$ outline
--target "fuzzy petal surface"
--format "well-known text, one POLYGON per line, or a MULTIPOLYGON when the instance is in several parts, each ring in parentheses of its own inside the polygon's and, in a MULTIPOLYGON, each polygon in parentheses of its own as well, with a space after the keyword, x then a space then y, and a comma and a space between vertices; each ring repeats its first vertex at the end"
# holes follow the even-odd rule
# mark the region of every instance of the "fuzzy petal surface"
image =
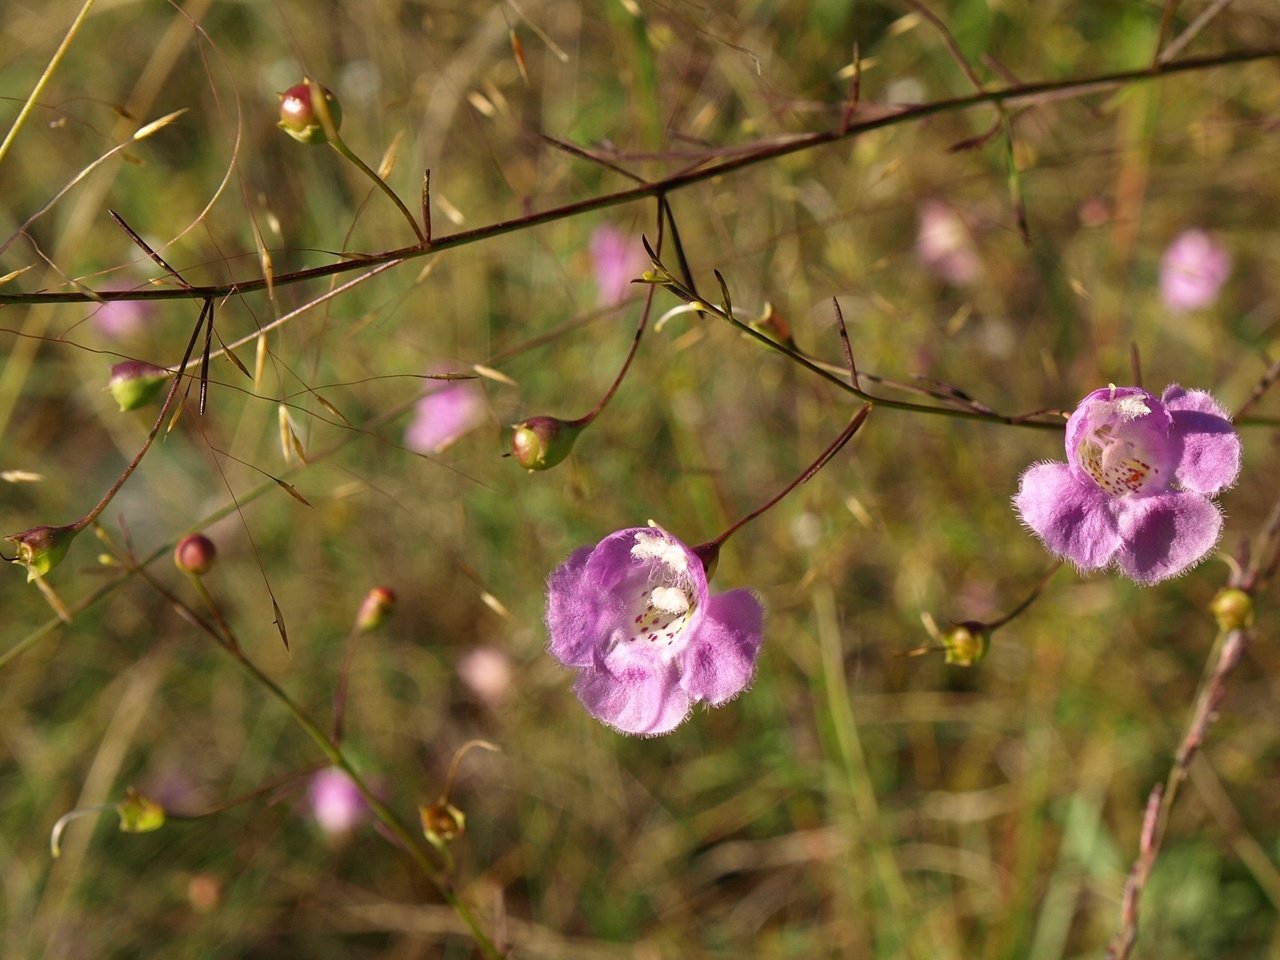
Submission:
POLYGON ((670 732, 687 717, 693 701, 680 687, 676 671, 669 667, 656 672, 632 671, 618 676, 603 670, 585 669, 575 683, 574 691, 589 713, 597 719, 625 733, 652 736, 670 732))
POLYGON ((1122 545, 1122 538, 1107 496, 1099 487, 1079 478, 1065 463, 1052 462, 1033 465, 1023 473, 1014 503, 1024 523, 1034 531, 1054 554, 1068 558, 1084 571, 1108 566, 1122 545))
POLYGON ((602 629, 602 621, 610 615, 607 606, 602 607, 601 596, 597 591, 584 584, 587 562, 593 551, 589 546, 575 551, 550 577, 548 583, 548 604, 546 616, 550 652, 567 667, 585 667, 593 664, 593 653, 602 629))
POLYGON ((749 685, 754 675, 756 661, 763 639, 763 606, 750 590, 738 589, 712 597, 699 624, 696 641, 691 644, 684 660, 681 686, 696 700, 705 700, 715 707, 739 694, 749 685))
POLYGON ((1204 558, 1217 543, 1223 524, 1222 514, 1215 504, 1196 493, 1178 492, 1156 497, 1132 499, 1123 503, 1119 519, 1124 544, 1116 558, 1122 571, 1136 582, 1149 585, 1181 574, 1204 558))
POLYGON ((1213 496, 1234 484, 1240 470, 1242 453, 1240 439, 1228 417, 1208 393, 1196 390, 1189 391, 1173 384, 1164 391, 1163 399, 1172 414, 1174 432, 1182 438, 1182 456, 1174 477, 1185 490, 1206 496, 1213 496))

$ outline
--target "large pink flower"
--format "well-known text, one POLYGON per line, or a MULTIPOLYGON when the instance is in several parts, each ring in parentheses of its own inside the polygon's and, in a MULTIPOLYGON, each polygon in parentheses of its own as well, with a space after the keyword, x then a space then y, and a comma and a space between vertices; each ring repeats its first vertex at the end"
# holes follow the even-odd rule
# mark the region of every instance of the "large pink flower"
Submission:
POLYGON ((659 528, 630 528, 613 533, 595 546, 577 549, 549 578, 547 620, 550 652, 566 666, 579 671, 574 691, 592 716, 623 732, 651 736, 667 733, 681 723, 699 700, 718 707, 749 686, 763 637, 763 608, 751 591, 742 589, 711 596, 701 560, 686 544, 659 528))
POLYGON ((1033 464, 1023 475, 1014 503, 1021 517, 1053 553, 1072 561, 1083 571, 1115 566, 1138 583, 1151 584, 1182 573, 1203 559, 1218 541, 1223 523, 1222 513, 1210 499, 1234 483, 1241 464, 1241 445, 1233 425, 1209 394, 1170 385, 1159 399, 1138 387, 1112 387, 1096 390, 1083 399, 1067 423, 1066 436, 1067 462, 1033 464))

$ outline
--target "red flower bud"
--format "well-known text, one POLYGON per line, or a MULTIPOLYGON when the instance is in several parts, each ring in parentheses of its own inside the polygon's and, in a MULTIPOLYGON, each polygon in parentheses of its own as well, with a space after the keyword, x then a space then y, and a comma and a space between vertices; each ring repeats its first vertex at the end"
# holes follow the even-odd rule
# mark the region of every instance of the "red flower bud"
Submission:
POLYGON ((304 81, 280 94, 280 128, 299 142, 310 144, 326 143, 336 134, 342 120, 342 109, 336 97, 326 88, 304 81), (314 101, 313 89, 319 90, 323 96, 323 108, 314 101), (321 114, 322 109, 327 113, 329 122, 326 126, 321 114))
POLYGON ((202 534, 191 534, 181 539, 175 547, 174 562, 180 571, 198 576, 205 573, 212 567, 217 555, 216 547, 210 539, 202 534))

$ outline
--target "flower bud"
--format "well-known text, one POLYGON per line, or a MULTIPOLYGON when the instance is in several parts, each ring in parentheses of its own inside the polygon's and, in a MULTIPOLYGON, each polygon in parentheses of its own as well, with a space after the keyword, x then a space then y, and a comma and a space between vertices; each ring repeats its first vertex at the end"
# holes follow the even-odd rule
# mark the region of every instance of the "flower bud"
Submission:
POLYGON ((72 526, 39 526, 4 538, 16 545, 17 554, 13 561, 26 567, 28 571, 28 583, 46 574, 64 558, 73 539, 79 531, 72 526))
POLYGON ((159 829, 165 824, 165 811, 159 804, 136 791, 133 787, 128 787, 125 798, 115 806, 120 819, 120 828, 122 832, 131 833, 151 832, 159 829))
POLYGON ((108 383, 108 389, 118 404, 122 412, 137 409, 151 402, 159 396, 170 377, 169 371, 144 361, 133 360, 113 365, 108 383))
POLYGON ((426 839, 434 845, 439 846, 452 840, 465 829, 465 814, 443 798, 434 805, 419 807, 422 826, 426 839))
POLYGON ((208 572, 216 559, 217 552, 214 543, 203 534, 191 534, 181 539, 175 547, 174 556, 175 566, 183 572, 197 576, 208 572))
POLYGON ((523 467, 531 471, 550 469, 565 459, 585 424, 561 420, 553 417, 538 416, 513 425, 512 450, 515 460, 523 467))
POLYGON ((1224 588, 1219 591, 1211 602, 1210 609, 1222 631, 1250 628, 1254 622, 1253 601, 1249 594, 1239 588, 1224 588))
MULTIPOLYGON (((328 142, 329 138, 320 114, 320 106, 313 101, 313 85, 305 80, 280 94, 280 114, 279 127, 300 143, 319 144, 328 142)), ((331 131, 335 135, 341 123, 342 113, 340 104, 330 90, 318 86, 314 87, 322 93, 324 100, 323 106, 331 123, 331 131)))
POLYGON ((396 596, 393 590, 387 587, 375 587, 368 592, 361 605, 356 622, 357 630, 361 633, 367 633, 377 629, 382 625, 393 611, 396 601, 396 596))
POLYGON ((986 625, 975 621, 959 624, 955 624, 941 636, 941 640, 945 653, 945 663, 966 667, 974 665, 986 655, 990 641, 990 632, 986 625))

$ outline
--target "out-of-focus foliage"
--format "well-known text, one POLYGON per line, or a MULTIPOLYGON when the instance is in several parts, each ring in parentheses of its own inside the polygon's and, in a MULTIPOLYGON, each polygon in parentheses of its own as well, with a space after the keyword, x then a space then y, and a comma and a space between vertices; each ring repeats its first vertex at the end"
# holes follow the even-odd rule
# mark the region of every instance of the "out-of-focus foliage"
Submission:
MULTIPOLYGON (((1113 932, 1148 790, 1165 775, 1216 633, 1207 607, 1229 571, 1219 559, 1157 589, 1064 570, 972 667, 947 666, 920 621, 993 621, 1028 594, 1050 562, 1009 506, 1026 464, 1062 456, 1060 433, 879 410, 826 470, 728 542, 714 584, 753 587, 767 607, 765 643, 753 688, 658 740, 625 739, 590 719, 544 647, 544 577, 575 548, 651 518, 691 544, 711 538, 793 478, 849 421, 852 398, 720 323, 682 313, 648 334, 619 393, 556 469, 532 475, 507 458, 504 426, 532 416, 581 417, 608 388, 631 342, 646 288, 601 306, 590 241, 600 226, 657 240, 653 201, 582 214, 401 264, 272 330, 259 357, 256 331, 328 291, 328 279, 219 302, 215 331, 257 381, 215 357, 204 417, 190 405, 100 519, 113 539, 148 557, 158 584, 198 609, 201 601, 167 559, 177 538, 199 529, 216 542, 219 562, 202 580, 249 654, 306 709, 328 721, 353 618, 371 587, 389 586, 399 600, 388 622, 355 643, 344 741, 364 774, 403 817, 439 799, 454 751, 476 737, 502 749, 468 754, 448 795, 467 825, 450 843, 459 891, 497 941, 525 957, 1097 957, 1113 932), (480 366, 486 421, 438 454, 412 453, 403 437, 428 374, 480 366)), ((140 288, 165 277, 106 215, 113 208, 191 284, 261 276, 263 246, 275 274, 415 242, 400 213, 333 150, 297 145, 277 129, 278 94, 308 75, 342 100, 344 140, 414 208, 428 167, 436 237, 632 186, 633 180, 548 141, 574 142, 649 180, 770 140, 840 125, 856 42, 862 58, 858 118, 974 90, 938 30, 907 4, 526 0, 515 3, 101 3, 83 25, 0 167, 0 237, 7 238, 79 172, 146 121, 185 108, 180 120, 95 169, 0 255, 0 275, 31 266, 0 290, 140 288)), ((910 383, 948 382, 1003 413, 1069 408, 1096 386, 1131 382, 1130 344, 1137 344, 1148 389, 1176 381, 1239 407, 1274 354, 1280 271, 1276 61, 1222 67, 1009 106, 1013 158, 1031 237, 1019 236, 1004 138, 990 106, 940 114, 754 166, 669 195, 694 280, 710 299, 723 272, 742 318, 781 317, 802 349, 842 366, 831 298, 839 297, 860 371, 910 383), (1231 255, 1232 272, 1212 306, 1175 314, 1160 301, 1160 262, 1168 243, 1189 227, 1208 231, 1231 255), (927 211, 945 211, 958 272, 940 271, 917 237, 927 211)), ((323 758, 276 702, 139 576, 81 603, 118 575, 87 532, 46 580, 76 614, 3 663, 0 688, 0 954, 11 957, 468 957, 466 930, 402 854, 369 824, 328 835, 312 819, 306 783, 323 758), (160 831, 122 835, 112 814, 71 823, 54 862, 47 833, 69 809, 119 802, 131 784, 169 813, 160 831)), ((121 310, 93 303, 0 307, 0 468, 44 478, 0 484, 4 532, 72 521, 92 506, 141 446, 157 408, 122 413, 105 387, 115 362, 178 363, 200 305, 175 299, 121 310)), ((1173 816, 1144 904, 1140 949, 1160 958, 1259 957, 1277 941, 1279 785, 1273 601, 1257 601, 1258 632, 1173 816)), ((952 0, 933 5, 985 85, 1091 76, 1151 64, 1165 4, 952 0)), ((7 129, 80 7, 60 0, 4 8, 2 129, 7 129)), ((1261 528, 1276 492, 1272 429, 1244 427, 1245 473, 1225 498, 1225 554, 1261 528)), ((1181 57, 1263 46, 1280 37, 1280 11, 1264 0, 1239 0, 1198 30, 1181 57)), ((15 567, 0 582, 0 657, 50 621, 51 607, 15 567)), ((1173 39, 1209 6, 1171 2, 1173 39)))

